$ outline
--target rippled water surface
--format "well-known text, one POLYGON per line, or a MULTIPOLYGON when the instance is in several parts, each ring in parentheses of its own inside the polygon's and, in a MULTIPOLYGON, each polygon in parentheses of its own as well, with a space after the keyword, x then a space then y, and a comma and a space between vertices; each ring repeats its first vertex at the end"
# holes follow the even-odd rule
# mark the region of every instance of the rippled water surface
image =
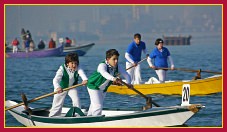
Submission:
MULTIPOLYGON (((14 59, 6 59, 6 95, 5 100, 21 100, 20 93, 24 92, 29 100, 47 93, 53 92, 52 80, 55 76, 55 72, 64 61, 64 57, 50 57, 48 58, 36 58, 14 59)), ((199 39, 193 38, 192 45, 188 46, 166 46, 170 51, 176 68, 183 68, 198 69, 216 71, 222 71, 222 49, 221 38, 213 38, 199 39)), ((204 96, 191 96, 191 103, 199 103, 205 105, 206 109, 203 109, 185 124, 189 126, 222 126, 222 93, 213 94, 204 96)), ((111 48, 116 48, 120 53, 120 64, 125 67, 124 53, 130 40, 116 40, 118 41, 102 42, 94 42, 97 44, 84 56, 80 57, 80 63, 88 76, 96 70, 97 66, 105 57, 105 51, 111 48)), ((141 107, 145 102, 143 98, 139 96, 120 95, 113 93, 108 93, 105 99, 104 107, 118 108, 137 107, 135 106, 141 107)), ((151 95, 154 101, 162 106, 169 106, 179 104, 181 103, 181 96, 151 95)), ((168 71, 168 80, 174 80, 191 79, 196 73, 191 73, 179 71, 168 71)), ((143 82, 147 80, 152 76, 156 76, 154 71, 148 68, 147 62, 143 62, 141 65, 143 82)), ((88 107, 89 105, 89 96, 85 87, 79 87, 81 101, 83 106, 88 107)), ((48 97, 35 102, 29 105, 34 107, 47 106, 51 106, 53 97, 48 97)), ((6 113, 6 126, 23 126, 15 120, 7 111, 6 113)), ((154 44, 146 40, 147 44, 147 48, 149 52, 154 48, 154 44)), ((65 105, 70 106, 72 102, 68 96, 65 101, 65 105)), ((213 75, 206 73, 201 73, 203 78, 213 75)))

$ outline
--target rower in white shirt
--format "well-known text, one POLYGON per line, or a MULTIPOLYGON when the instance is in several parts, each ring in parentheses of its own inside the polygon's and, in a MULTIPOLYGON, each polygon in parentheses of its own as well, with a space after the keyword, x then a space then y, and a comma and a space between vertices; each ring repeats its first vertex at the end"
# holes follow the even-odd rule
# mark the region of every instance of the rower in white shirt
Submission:
POLYGON ((58 116, 60 116, 65 98, 67 94, 69 95, 72 100, 72 105, 75 107, 81 107, 79 96, 77 89, 72 89, 68 91, 64 91, 63 93, 63 89, 78 84, 78 79, 79 75, 82 79, 82 84, 86 85, 88 79, 82 68, 79 65, 79 59, 77 54, 75 53, 69 53, 65 58, 65 64, 62 64, 59 68, 53 80, 54 90, 54 91, 58 91, 58 94, 55 94, 53 100, 52 107, 50 111, 49 117, 58 116))

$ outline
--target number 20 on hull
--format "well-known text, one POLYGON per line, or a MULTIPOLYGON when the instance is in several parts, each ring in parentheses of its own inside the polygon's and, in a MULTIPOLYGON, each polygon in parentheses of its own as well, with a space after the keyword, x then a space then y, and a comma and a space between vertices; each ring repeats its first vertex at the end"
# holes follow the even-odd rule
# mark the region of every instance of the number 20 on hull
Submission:
POLYGON ((182 102, 181 106, 186 106, 190 105, 189 100, 190 102, 190 84, 183 84, 182 89, 182 102))

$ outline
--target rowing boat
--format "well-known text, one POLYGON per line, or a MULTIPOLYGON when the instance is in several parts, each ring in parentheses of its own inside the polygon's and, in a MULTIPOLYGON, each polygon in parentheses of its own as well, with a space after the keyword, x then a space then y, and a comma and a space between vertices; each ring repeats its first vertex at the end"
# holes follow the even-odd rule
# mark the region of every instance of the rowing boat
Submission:
MULTIPOLYGON (((216 75, 214 76, 208 77, 203 79, 193 80, 172 81, 167 81, 164 83, 160 83, 153 77, 143 84, 134 85, 134 88, 140 91, 141 93, 146 94, 156 94, 175 95, 181 95, 182 90, 181 92, 182 85, 186 83, 191 85, 191 94, 189 95, 204 95, 211 94, 215 93, 222 92, 222 75, 216 75)), ((108 92, 111 92, 119 94, 138 94, 124 86, 111 85, 108 89, 108 92)))
POLYGON ((62 45, 57 48, 46 49, 40 50, 35 50, 30 52, 20 51, 16 52, 18 53, 13 53, 9 51, 7 52, 6 53, 6 57, 9 58, 34 58, 47 57, 60 56, 58 55, 62 54, 63 50, 63 45, 62 45))
MULTIPOLYGON (((48 117, 49 113, 50 107, 33 108, 27 109, 28 105, 18 105, 18 103, 14 101, 8 100, 5 103, 6 108, 13 117, 19 122, 25 126, 36 126, 43 127, 41 126, 50 127, 90 127, 88 128, 95 127, 160 127, 177 126, 181 126, 185 123, 202 108, 206 106, 199 104, 189 104, 190 98, 190 84, 185 84, 182 88, 182 101, 181 105, 174 106, 160 107, 159 106, 155 107, 151 107, 147 109, 139 108, 131 108, 121 109, 117 108, 113 109, 109 109, 107 108, 102 110, 102 115, 94 116, 87 116, 87 109, 81 109, 77 107, 63 107, 62 111, 60 116, 54 117, 48 117), (17 105, 19 107, 13 107, 17 105), (7 109, 11 107, 13 109, 7 109), (26 110, 23 109, 26 108, 26 110)), ((23 100, 25 103, 27 99, 23 98, 23 100)))
MULTIPOLYGON (((48 126, 61 127, 59 126, 65 127, 69 126, 78 127, 137 127, 172 126, 181 126, 203 107, 198 104, 197 105, 183 106, 161 107, 155 107, 144 111, 141 109, 132 108, 130 109, 105 109, 102 111, 102 115, 96 116, 86 116, 86 109, 81 109, 77 108, 76 114, 68 114, 76 107, 68 108, 64 107, 62 111, 61 116, 57 117, 48 117, 49 111, 50 108, 32 108, 32 115, 30 115, 25 111, 23 106, 18 107, 11 110, 9 112, 16 120, 25 126, 48 126)), ((8 100, 5 105, 8 107, 18 104, 16 102, 8 100)))

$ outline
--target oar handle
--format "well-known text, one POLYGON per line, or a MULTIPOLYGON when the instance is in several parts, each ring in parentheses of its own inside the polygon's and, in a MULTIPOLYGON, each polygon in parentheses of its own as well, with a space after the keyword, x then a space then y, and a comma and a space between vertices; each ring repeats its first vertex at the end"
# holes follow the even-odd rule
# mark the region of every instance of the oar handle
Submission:
POLYGON ((24 105, 24 103, 19 103, 19 104, 6 108, 5 107, 5 111, 18 107, 22 105, 24 105))
MULTIPOLYGON (((136 64, 139 64, 148 58, 145 58, 143 59, 136 64)), ((130 67, 126 69, 126 71, 136 66, 134 65, 132 66, 130 66, 130 67)))
MULTIPOLYGON (((58 93, 58 91, 56 91, 54 92, 40 96, 32 99, 26 102, 30 103, 41 99, 44 98, 51 96, 58 93)), ((63 89, 63 91, 67 91, 74 88, 84 85, 85 84, 79 84, 63 89)), ((24 103, 19 103, 19 104, 6 108, 5 107, 5 111, 18 107, 22 105, 24 105, 24 103)))
POLYGON ((216 74, 222 74, 222 72, 218 72, 205 70, 201 70, 201 72, 204 72, 216 74))
MULTIPOLYGON (((174 70, 177 70, 191 72, 199 72, 200 70, 196 70, 183 68, 174 68, 174 70)), ((204 72, 216 74, 222 74, 222 72, 218 72, 205 70, 201 70, 202 71, 200 72, 204 72)), ((160 68, 155 68, 157 69, 170 70, 172 69, 170 68, 162 68, 158 67, 160 68)))

